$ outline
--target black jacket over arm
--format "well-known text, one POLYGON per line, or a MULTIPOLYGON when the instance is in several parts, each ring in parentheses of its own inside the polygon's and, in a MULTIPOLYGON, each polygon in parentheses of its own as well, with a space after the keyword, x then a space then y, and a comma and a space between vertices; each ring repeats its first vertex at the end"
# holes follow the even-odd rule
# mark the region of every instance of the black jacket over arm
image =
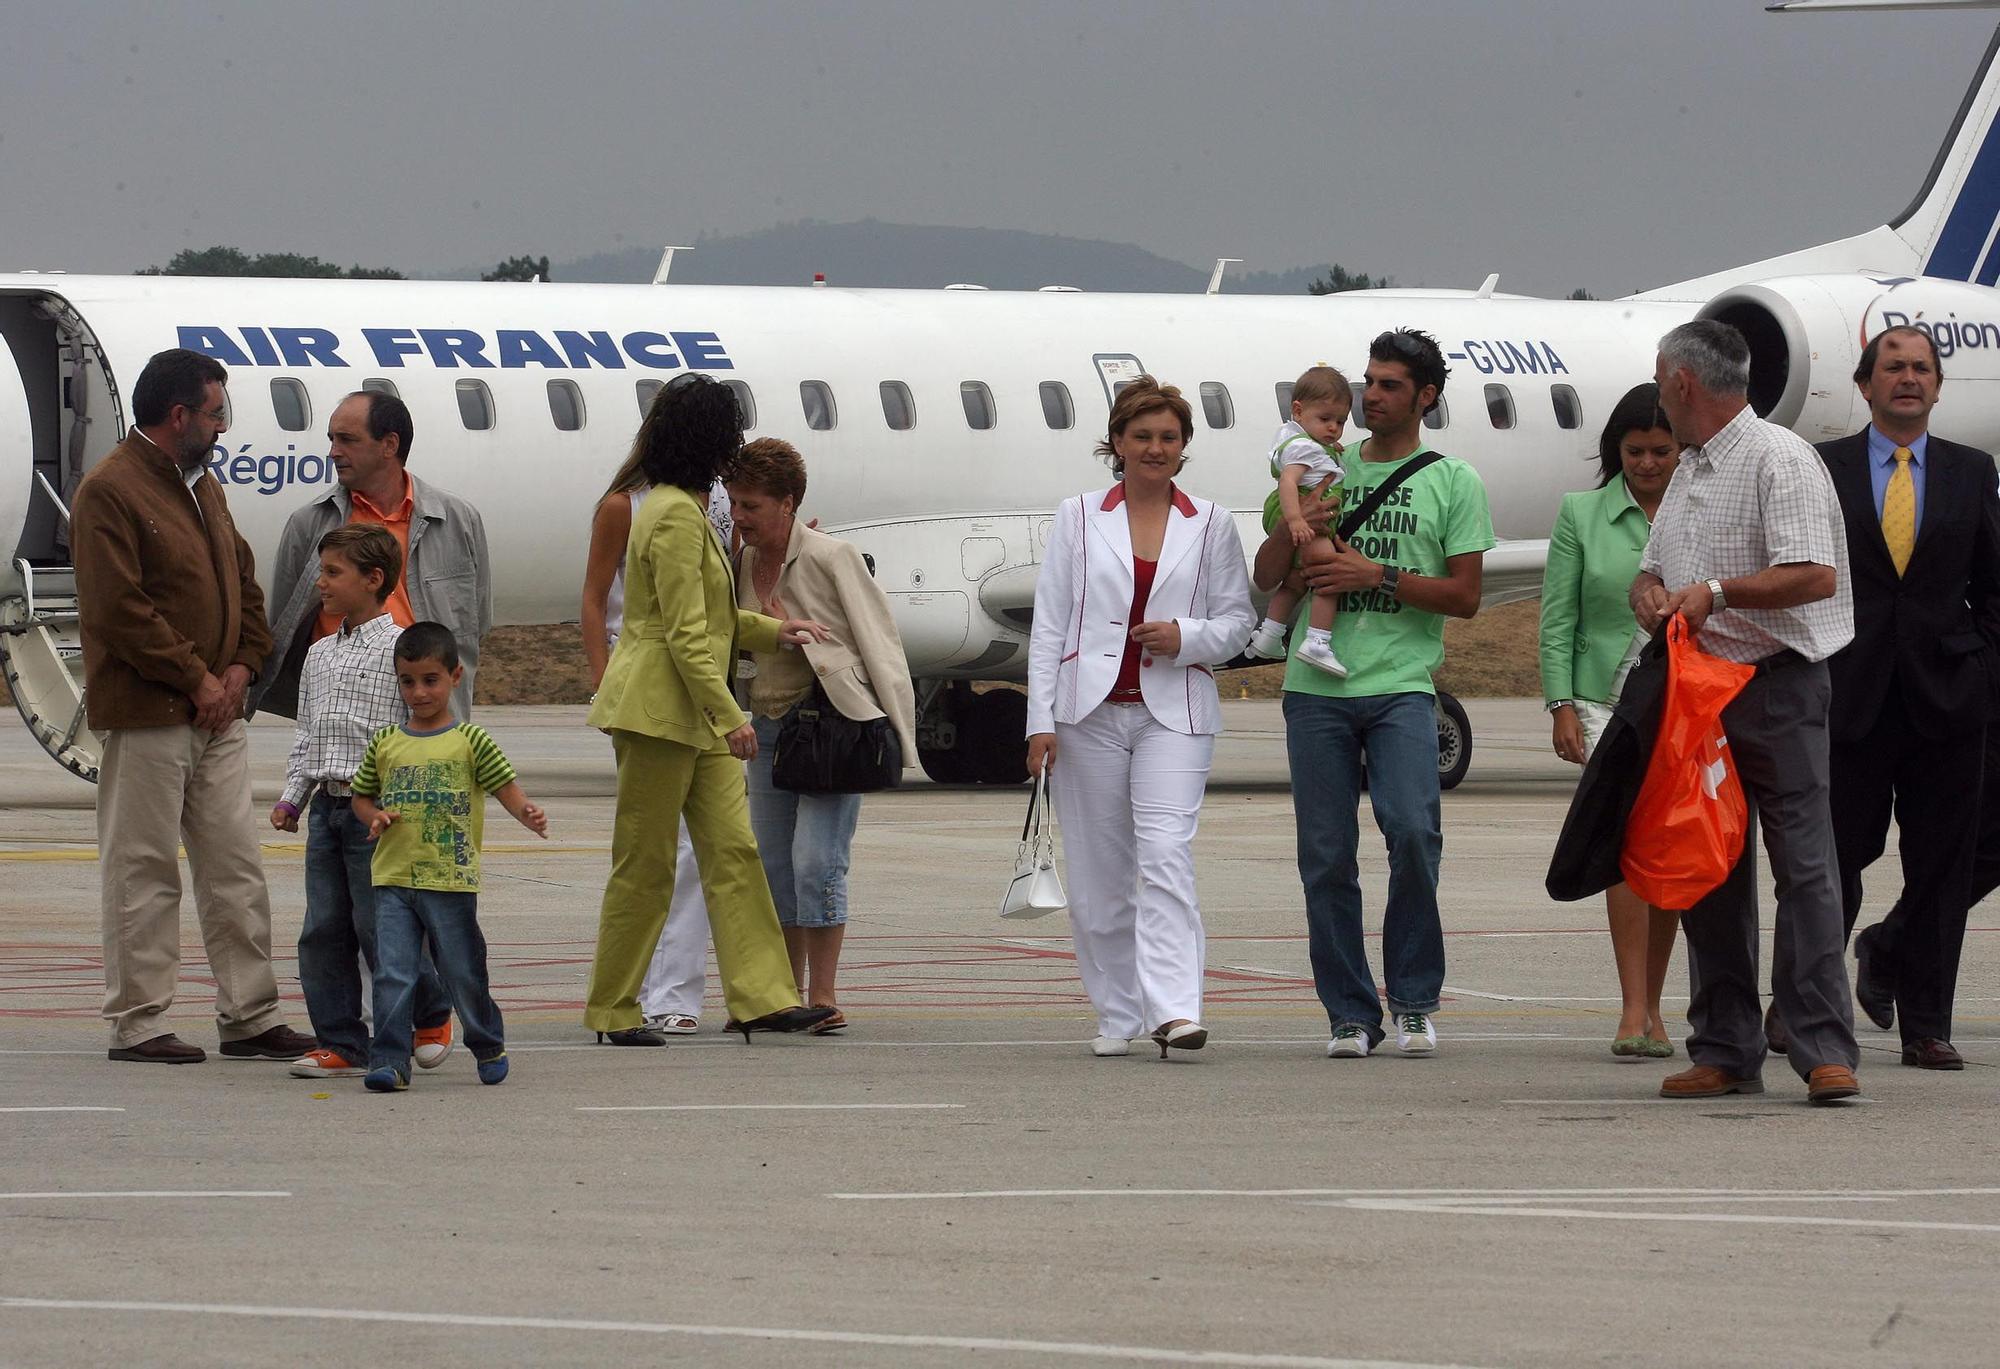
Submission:
POLYGON ((1857 741, 1873 729, 1894 682, 1908 722, 1918 735, 1934 741, 1978 729, 1994 712, 1994 690, 2000 675, 2000 493, 1992 455, 1930 435, 1923 478, 1923 518, 1905 575, 1898 577, 1880 529, 1869 471, 1868 429, 1817 447, 1829 469, 1845 520, 1853 591, 1855 631, 1853 641, 1829 660, 1833 690, 1832 735, 1836 741, 1857 741))

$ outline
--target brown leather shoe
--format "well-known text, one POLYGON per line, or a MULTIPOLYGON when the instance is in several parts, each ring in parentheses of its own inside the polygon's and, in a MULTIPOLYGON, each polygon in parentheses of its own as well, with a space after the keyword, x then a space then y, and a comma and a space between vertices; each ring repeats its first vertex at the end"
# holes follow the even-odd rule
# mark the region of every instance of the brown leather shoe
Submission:
POLYGON ((1808 1077, 1808 1102, 1814 1105, 1825 1105, 1857 1096, 1860 1091, 1855 1073, 1846 1067, 1835 1065, 1825 1065, 1812 1069, 1808 1077))
POLYGON ((1947 1040, 1926 1037, 1913 1040, 1902 1047, 1901 1061, 1905 1065, 1924 1069, 1957 1071, 1964 1068, 1963 1058, 1947 1040))
POLYGON ((1789 1033, 1774 1001, 1767 1009, 1764 1019, 1764 1029, 1770 1053, 1781 1055, 1788 1054, 1790 1041, 1789 1033))
POLYGON ((281 1025, 270 1028, 251 1038, 221 1042, 220 1051, 223 1056, 235 1059, 249 1059, 260 1058, 282 1060, 296 1060, 318 1046, 316 1037, 295 1032, 288 1027, 281 1025))
POLYGON ((1765 1090, 1759 1077, 1737 1078, 1713 1066, 1696 1065, 1688 1069, 1666 1077, 1660 1085, 1660 1096, 1667 1098, 1695 1099, 1719 1097, 1731 1094, 1761 1094, 1765 1090))
POLYGON ((207 1053, 201 1048, 182 1041, 170 1032, 127 1047, 115 1047, 108 1050, 108 1060, 172 1064, 199 1063, 205 1061, 207 1053))

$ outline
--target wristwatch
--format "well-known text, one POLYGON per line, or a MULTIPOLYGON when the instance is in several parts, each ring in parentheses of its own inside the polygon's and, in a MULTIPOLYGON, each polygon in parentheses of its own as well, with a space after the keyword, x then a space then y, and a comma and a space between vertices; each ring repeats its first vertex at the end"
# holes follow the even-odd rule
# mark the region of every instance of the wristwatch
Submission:
POLYGON ((1716 578, 1710 578, 1705 582, 1712 595, 1712 603, 1711 612, 1720 612, 1726 608, 1727 604, 1722 582, 1716 578))
POLYGON ((1398 567, 1387 565, 1381 566, 1382 574, 1378 587, 1385 595, 1392 599, 1396 597, 1400 579, 1400 571, 1398 567))
POLYGON ((1573 701, 1568 699, 1545 702, 1545 711, 1551 714, 1560 709, 1573 706, 1573 701))

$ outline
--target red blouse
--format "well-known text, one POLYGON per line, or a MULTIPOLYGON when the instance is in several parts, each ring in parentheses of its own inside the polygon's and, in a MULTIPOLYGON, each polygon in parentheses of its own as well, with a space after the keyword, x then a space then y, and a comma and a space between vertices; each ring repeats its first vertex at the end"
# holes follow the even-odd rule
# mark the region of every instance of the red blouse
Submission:
MULTIPOLYGON (((1142 648, 1138 642, 1128 636, 1118 675, 1109 696, 1114 702, 1136 702, 1142 699, 1139 678, 1142 648)), ((1134 589, 1131 607, 1127 622, 1128 628, 1143 621, 1151 588, 1157 571, 1157 560, 1148 560, 1135 555, 1133 559, 1134 589)))

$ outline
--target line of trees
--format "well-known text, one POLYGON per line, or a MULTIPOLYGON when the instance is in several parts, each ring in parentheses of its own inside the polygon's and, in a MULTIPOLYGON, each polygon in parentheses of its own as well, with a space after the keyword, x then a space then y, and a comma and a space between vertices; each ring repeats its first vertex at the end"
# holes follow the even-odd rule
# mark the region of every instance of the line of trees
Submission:
MULTIPOLYGON (((406 279, 404 273, 393 268, 353 265, 343 268, 314 256, 280 252, 251 254, 234 247, 220 245, 199 249, 183 249, 165 264, 143 267, 134 274, 222 277, 382 279, 406 279)), ((480 276, 483 281, 549 281, 549 256, 532 257, 524 255, 508 258, 480 276)))

